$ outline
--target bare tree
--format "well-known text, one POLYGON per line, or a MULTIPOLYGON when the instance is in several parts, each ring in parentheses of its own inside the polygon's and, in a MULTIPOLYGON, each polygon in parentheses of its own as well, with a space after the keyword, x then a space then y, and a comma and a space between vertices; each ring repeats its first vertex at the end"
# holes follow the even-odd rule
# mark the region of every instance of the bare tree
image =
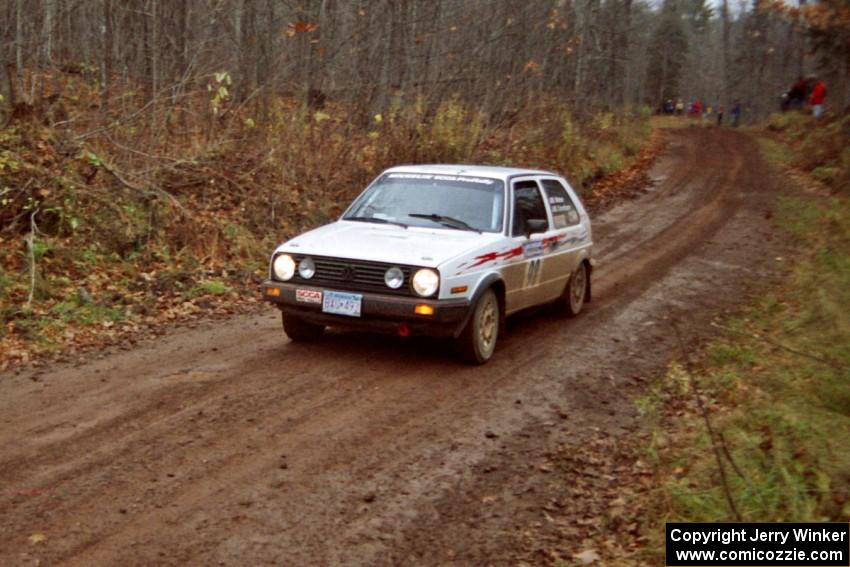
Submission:
POLYGON ((330 98, 354 103, 364 120, 391 107, 420 101, 426 119, 445 101, 456 99, 497 118, 513 115, 529 101, 546 94, 570 104, 576 113, 648 103, 654 106, 664 97, 710 98, 720 103, 739 97, 761 112, 774 108, 776 93, 797 74, 823 69, 840 94, 849 89, 847 66, 837 64, 845 57, 847 28, 842 18, 813 17, 827 9, 840 10, 842 0, 824 0, 790 15, 771 10, 771 2, 746 0, 739 10, 722 0, 715 15, 709 0, 666 0, 659 6, 631 0, 388 0, 282 2, 275 0, 96 0, 5 0, 6 43, 4 61, 13 65, 20 91, 27 80, 29 98, 36 90, 27 72, 48 64, 71 73, 97 67, 104 120, 122 104, 129 111, 133 103, 113 92, 119 82, 141 92, 148 122, 184 116, 187 97, 205 88, 214 72, 227 72, 234 82, 231 89, 235 110, 267 116, 274 97, 293 95, 310 104, 330 98))

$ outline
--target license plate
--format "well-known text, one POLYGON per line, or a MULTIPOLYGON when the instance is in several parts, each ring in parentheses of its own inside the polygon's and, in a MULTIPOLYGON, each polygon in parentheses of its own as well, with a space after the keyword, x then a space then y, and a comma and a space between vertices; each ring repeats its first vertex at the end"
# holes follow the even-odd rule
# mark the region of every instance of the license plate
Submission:
POLYGON ((355 317, 359 317, 361 314, 362 295, 330 291, 325 291, 323 295, 322 312, 355 317))

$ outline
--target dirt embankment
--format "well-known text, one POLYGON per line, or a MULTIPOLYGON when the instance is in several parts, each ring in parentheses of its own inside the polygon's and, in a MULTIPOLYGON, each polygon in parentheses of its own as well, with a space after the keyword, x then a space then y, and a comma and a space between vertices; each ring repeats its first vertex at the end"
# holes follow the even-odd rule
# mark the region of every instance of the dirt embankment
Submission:
POLYGON ((616 448, 635 438, 639 423, 632 400, 645 389, 647 379, 663 367, 677 343, 669 321, 678 319, 691 341, 705 331, 711 318, 740 303, 752 286, 773 271, 772 234, 765 213, 773 196, 771 173, 748 138, 733 131, 695 128, 675 132, 653 172, 657 184, 651 191, 594 219, 600 265, 595 274, 594 301, 582 317, 568 321, 542 314, 517 318, 491 364, 481 367, 459 366, 441 342, 332 334, 317 345, 287 343, 274 311, 178 331, 127 352, 107 354, 83 366, 61 366, 32 380, 26 375, 0 376, 0 564, 133 565, 168 564, 279 565, 486 564, 545 563, 593 548, 604 556, 611 508, 641 473, 633 461, 619 462, 616 448))

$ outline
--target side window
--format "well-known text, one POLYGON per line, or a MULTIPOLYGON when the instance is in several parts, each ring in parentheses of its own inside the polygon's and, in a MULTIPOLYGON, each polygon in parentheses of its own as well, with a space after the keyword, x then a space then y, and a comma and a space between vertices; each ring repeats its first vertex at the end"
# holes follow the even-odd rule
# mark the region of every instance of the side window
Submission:
POLYGON ((540 220, 545 222, 548 231, 548 218, 544 202, 537 184, 534 180, 516 182, 513 187, 514 202, 513 213, 512 236, 518 236, 526 234, 527 224, 529 220, 540 220))
POLYGON ((578 224, 580 223, 580 216, 574 204, 562 184, 556 180, 548 179, 541 181, 543 185, 553 218, 554 228, 559 229, 578 224))

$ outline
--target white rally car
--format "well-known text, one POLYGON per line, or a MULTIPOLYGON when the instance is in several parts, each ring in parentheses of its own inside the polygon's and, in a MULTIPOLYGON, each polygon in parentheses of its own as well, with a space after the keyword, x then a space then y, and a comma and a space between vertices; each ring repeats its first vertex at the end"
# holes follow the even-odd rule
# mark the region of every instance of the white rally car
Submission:
POLYGON ((592 241, 590 220, 577 194, 563 178, 550 172, 511 168, 458 165, 397 166, 382 173, 346 210, 339 220, 300 235, 278 246, 271 258, 269 280, 263 284, 263 296, 281 309, 285 333, 294 341, 316 340, 328 326, 393 332, 403 336, 416 335, 442 336, 454 339, 458 352, 468 361, 481 364, 490 359, 507 315, 535 306, 554 303, 567 315, 577 315, 591 295, 592 241))

